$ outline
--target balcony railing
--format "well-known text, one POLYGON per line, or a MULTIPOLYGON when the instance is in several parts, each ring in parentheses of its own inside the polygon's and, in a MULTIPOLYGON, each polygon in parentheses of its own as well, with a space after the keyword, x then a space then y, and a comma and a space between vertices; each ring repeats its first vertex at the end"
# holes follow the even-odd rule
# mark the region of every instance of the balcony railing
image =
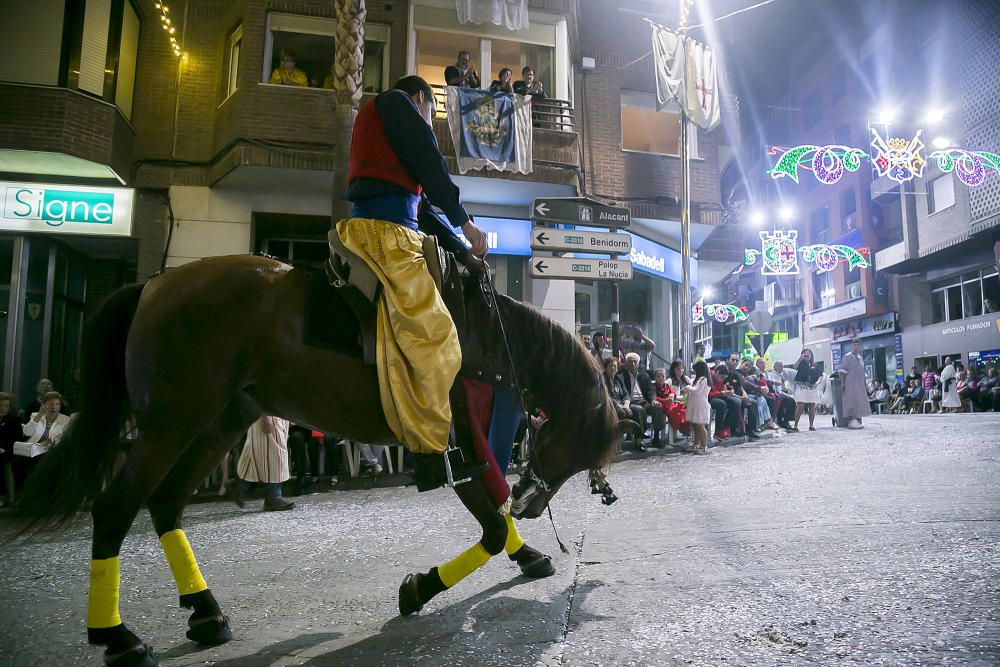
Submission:
MULTIPOLYGON (((545 129, 571 132, 575 131, 575 115, 572 103, 568 101, 551 98, 547 98, 539 100, 532 100, 532 110, 533 126, 537 129, 545 129)), ((437 103, 437 118, 447 118, 447 94, 445 86, 432 85, 437 103)))
POLYGON ((801 305, 802 299, 799 282, 798 280, 784 280, 765 285, 764 292, 764 302, 768 309, 772 312, 777 308, 788 306, 801 305))

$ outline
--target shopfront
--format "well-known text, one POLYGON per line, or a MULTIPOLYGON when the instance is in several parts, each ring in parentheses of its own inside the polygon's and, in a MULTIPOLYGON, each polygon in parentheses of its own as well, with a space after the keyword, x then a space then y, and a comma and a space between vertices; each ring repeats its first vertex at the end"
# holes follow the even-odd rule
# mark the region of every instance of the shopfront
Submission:
POLYGON ((40 183, 0 182, 0 304, 3 390, 15 392, 20 405, 32 399, 38 378, 51 377, 57 389, 66 390, 74 381, 88 295, 101 297, 133 276, 137 242, 132 239, 133 190, 122 188, 96 188, 40 183), (131 261, 132 275, 121 269, 131 261))
POLYGON ((862 356, 867 379, 872 380, 894 382, 896 377, 902 377, 905 373, 901 364, 901 353, 897 354, 899 335, 896 313, 891 312, 881 315, 843 323, 832 328, 831 352, 834 371, 840 368, 842 357, 851 351, 853 339, 859 339, 862 345, 862 356))
POLYGON ((917 328, 903 332, 903 347, 905 352, 907 368, 916 364, 920 369, 925 365, 940 369, 946 356, 951 356, 953 360, 977 366, 996 363, 1000 356, 1000 313, 988 313, 979 316, 917 328))

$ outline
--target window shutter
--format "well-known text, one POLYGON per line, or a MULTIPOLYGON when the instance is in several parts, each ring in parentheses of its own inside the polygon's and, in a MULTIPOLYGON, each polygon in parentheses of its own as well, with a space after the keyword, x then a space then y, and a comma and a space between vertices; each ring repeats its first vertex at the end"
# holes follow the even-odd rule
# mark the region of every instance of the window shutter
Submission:
POLYGON ((110 18, 111 0, 87 0, 85 9, 82 44, 80 62, 79 89, 103 97, 104 88, 110 18))

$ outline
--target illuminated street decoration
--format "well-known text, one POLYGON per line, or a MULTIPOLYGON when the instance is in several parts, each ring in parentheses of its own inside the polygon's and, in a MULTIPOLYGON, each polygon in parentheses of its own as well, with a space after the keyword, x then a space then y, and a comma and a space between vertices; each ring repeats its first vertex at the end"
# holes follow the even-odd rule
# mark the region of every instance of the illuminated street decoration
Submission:
POLYGON ((748 316, 746 309, 732 304, 709 304, 704 307, 704 313, 722 324, 732 318, 734 323, 745 321, 748 316))
POLYGON ((944 150, 934 151, 929 157, 937 160, 937 165, 941 171, 947 173, 955 171, 959 179, 967 185, 972 187, 980 185, 985 179, 988 171, 1000 172, 1000 155, 982 151, 969 151, 959 148, 952 148, 944 150))
POLYGON ((744 249, 744 264, 749 266, 755 264, 758 256, 760 254, 758 250, 754 249, 744 249))
POLYGON ((767 172, 774 179, 787 177, 799 184, 798 168, 812 171, 820 182, 830 185, 837 183, 846 171, 855 172, 860 168, 861 161, 869 156, 862 150, 840 145, 817 146, 813 145, 802 145, 787 150, 772 146, 769 150, 769 155, 776 155, 784 151, 775 167, 767 172))
MULTIPOLYGON (((800 183, 800 170, 812 172, 817 180, 826 185, 836 184, 848 172, 857 172, 865 158, 870 161, 878 177, 886 177, 901 184, 923 176, 927 162, 923 154, 925 147, 922 138, 923 130, 918 130, 911 140, 897 137, 883 138, 876 128, 872 128, 871 154, 860 149, 841 145, 801 145, 790 148, 771 146, 768 152, 769 156, 777 156, 777 164, 766 172, 775 180, 787 177, 796 183, 800 183)), ((971 187, 981 185, 990 173, 1000 173, 1000 154, 983 151, 973 151, 955 147, 932 152, 928 157, 936 160, 940 171, 947 173, 954 171, 962 182, 971 187)))
POLYGON ((761 275, 794 275, 799 273, 797 258, 797 231, 791 230, 786 232, 777 230, 771 233, 764 231, 760 231, 762 264, 761 275))
POLYGON ((849 270, 868 268, 871 262, 865 257, 870 255, 870 248, 853 248, 843 245, 815 244, 801 247, 799 251, 803 254, 803 258, 806 262, 814 264, 818 273, 832 271, 842 261, 847 261, 849 270))
POLYGON ((897 138, 891 138, 884 140, 875 128, 871 128, 873 136, 871 145, 874 155, 872 163, 879 177, 886 176, 900 184, 910 181, 916 176, 922 176, 926 162, 921 154, 924 145, 921 139, 922 130, 918 130, 912 139, 908 143, 905 139, 897 138))
POLYGON ((705 322, 704 311, 704 296, 696 301, 692 308, 692 324, 700 324, 705 322))

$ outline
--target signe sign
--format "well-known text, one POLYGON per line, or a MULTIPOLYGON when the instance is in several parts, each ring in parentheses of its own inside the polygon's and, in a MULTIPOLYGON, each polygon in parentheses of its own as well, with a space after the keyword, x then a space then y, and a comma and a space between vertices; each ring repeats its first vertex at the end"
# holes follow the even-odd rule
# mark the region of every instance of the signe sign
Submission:
POLYGON ((123 188, 103 188, 34 183, 0 182, 0 230, 13 231, 72 233, 90 235, 131 236, 134 190, 123 188))
POLYGON ((547 223, 577 224, 597 227, 614 228, 627 228, 630 224, 630 210, 625 207, 619 207, 607 205, 585 198, 568 197, 558 198, 535 198, 532 203, 531 219, 536 222, 547 223))
POLYGON ((631 280, 633 272, 631 262, 627 260, 542 257, 531 257, 531 276, 535 278, 546 278, 614 281, 619 280, 631 280))
POLYGON ((564 251, 583 251, 591 253, 626 254, 630 252, 632 245, 631 237, 627 234, 619 234, 608 232, 600 232, 533 227, 531 233, 531 247, 535 250, 564 251))

